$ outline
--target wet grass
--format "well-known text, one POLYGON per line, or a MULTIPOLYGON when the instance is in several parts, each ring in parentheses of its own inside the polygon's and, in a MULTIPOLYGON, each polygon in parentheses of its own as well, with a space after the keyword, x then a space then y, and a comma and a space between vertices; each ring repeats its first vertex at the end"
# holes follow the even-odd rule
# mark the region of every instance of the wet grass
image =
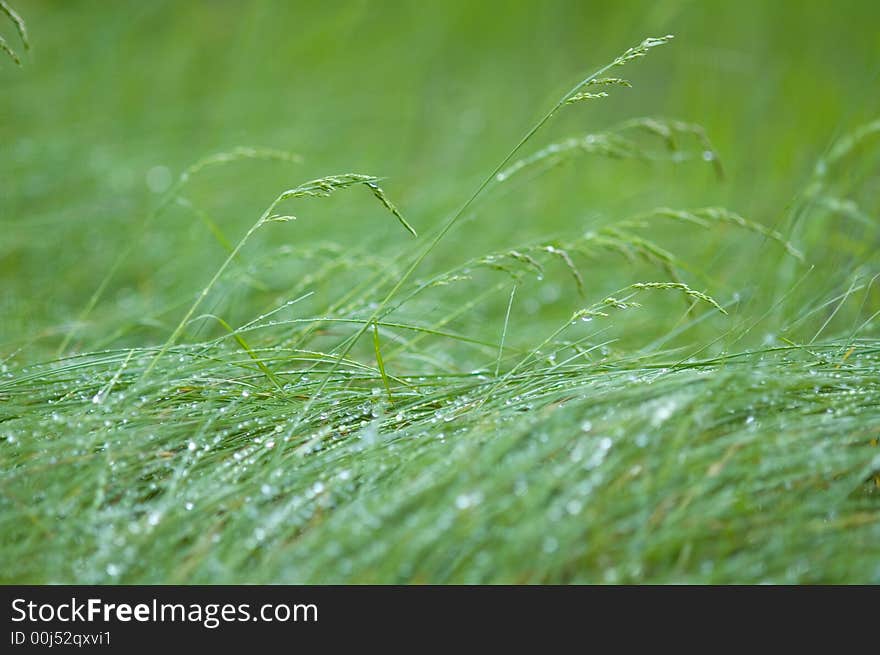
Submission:
MULTIPOLYGON (((38 158, 8 168, 20 182, 3 209, 13 220, 1 252, 10 278, 0 354, 0 580, 7 582, 127 583, 880 582, 880 297, 878 293, 878 122, 859 119, 817 149, 792 190, 787 171, 752 186, 735 149, 732 165, 694 118, 598 118, 594 108, 621 99, 650 114, 651 80, 666 80, 662 60, 687 40, 645 39, 544 105, 529 122, 496 114, 509 133, 470 144, 467 154, 479 160, 464 184, 439 154, 414 158, 414 176, 324 175, 285 138, 268 148, 234 147, 181 163, 176 178, 164 164, 143 167, 149 194, 139 206, 109 206, 125 218, 90 224, 80 187, 67 207, 50 209, 58 231, 26 246, 46 193, 73 183, 78 173, 53 164, 57 182, 34 177, 38 158), (30 284, 68 288, 70 298, 41 305, 30 284), (58 259, 35 264, 37 243, 58 259), (65 242, 65 211, 79 230, 65 242), (90 274, 64 267, 72 255, 90 274), (721 207, 715 190, 734 185, 721 207), (759 196, 769 209, 752 216, 759 196)), ((127 186, 120 171, 103 170, 97 197, 127 186)), ((349 143, 338 151, 353 160, 335 170, 376 170, 349 143)), ((401 107, 380 101, 388 115, 401 107)), ((23 84, 17 94, 42 92, 23 84)))

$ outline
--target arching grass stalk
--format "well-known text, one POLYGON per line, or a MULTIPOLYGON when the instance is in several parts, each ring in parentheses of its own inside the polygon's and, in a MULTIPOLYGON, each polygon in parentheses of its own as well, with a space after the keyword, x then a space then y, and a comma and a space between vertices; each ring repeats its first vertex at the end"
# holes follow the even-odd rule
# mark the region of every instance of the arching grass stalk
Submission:
POLYGON ((299 163, 303 160, 300 155, 276 149, 249 147, 245 146, 203 157, 192 164, 183 171, 176 181, 141 223, 139 235, 129 240, 128 246, 122 249, 107 273, 96 289, 57 349, 56 355, 61 356, 66 351, 81 325, 93 310, 123 263, 127 261, 152 224, 175 200, 183 189, 194 176, 213 167, 245 160, 266 160, 299 163))
POLYGON ((268 222, 284 222, 295 220, 295 217, 278 215, 274 213, 277 206, 288 199, 315 197, 326 197, 338 190, 362 184, 368 187, 373 194, 398 220, 407 231, 416 237, 416 232, 403 217, 378 185, 379 178, 368 175, 350 173, 321 178, 307 182, 295 188, 284 191, 273 201, 232 250, 194 302, 168 339, 156 354, 142 375, 142 379, 147 377, 162 357, 177 341, 196 311, 238 254, 256 232, 268 222))
POLYGON ((639 282, 624 287, 601 301, 574 313, 570 319, 546 338, 526 355, 496 382, 490 391, 485 397, 490 397, 497 388, 523 368, 530 361, 540 353, 541 349, 553 341, 572 324, 581 321, 587 322, 599 317, 603 318, 608 316, 608 310, 623 310, 641 307, 640 304, 630 299, 642 292, 654 290, 678 292, 693 302, 701 302, 709 305, 719 312, 726 315, 727 311, 713 298, 682 283, 674 282, 639 282))
POLYGON ((351 351, 357 342, 376 320, 382 317, 388 304, 397 294, 419 266, 445 236, 462 218, 498 175, 543 126, 563 107, 581 91, 610 70, 643 56, 652 48, 666 43, 673 39, 673 34, 658 38, 647 38, 577 83, 541 118, 532 126, 508 153, 483 180, 469 197, 417 254, 401 276, 357 332, 349 339, 340 352, 337 360, 327 372, 321 384, 307 403, 301 416, 305 416, 315 399, 321 395, 338 367, 351 351))

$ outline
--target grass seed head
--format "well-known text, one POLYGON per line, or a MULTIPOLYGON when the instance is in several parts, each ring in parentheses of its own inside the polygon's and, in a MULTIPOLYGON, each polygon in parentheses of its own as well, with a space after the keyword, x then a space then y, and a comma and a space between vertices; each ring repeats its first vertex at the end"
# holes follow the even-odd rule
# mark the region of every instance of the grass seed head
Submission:
POLYGON ((646 56, 649 50, 655 47, 666 44, 675 37, 670 34, 662 37, 650 37, 645 39, 638 45, 628 49, 621 55, 614 60, 613 66, 621 66, 635 59, 646 56))

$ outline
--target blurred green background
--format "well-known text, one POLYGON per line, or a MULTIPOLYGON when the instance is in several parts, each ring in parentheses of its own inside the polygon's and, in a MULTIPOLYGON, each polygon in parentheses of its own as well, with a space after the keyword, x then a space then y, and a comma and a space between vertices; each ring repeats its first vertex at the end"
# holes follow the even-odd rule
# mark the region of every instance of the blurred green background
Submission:
MULTIPOLYGON (((609 99, 566 109, 526 151, 567 135, 598 130, 633 116, 660 115, 703 124, 722 157, 727 176, 718 182, 709 167, 694 162, 672 167, 586 158, 483 202, 474 216, 456 227, 426 262, 424 273, 543 236, 571 235, 655 206, 691 207, 721 205, 787 232, 791 207, 809 179, 815 163, 835 137, 878 115, 880 7, 876 2, 689 1, 621 2, 54 2, 22 0, 12 3, 27 21, 33 46, 21 69, 0 58, 0 355, 50 357, 126 245, 138 241, 70 346, 80 350, 127 343, 160 343, 227 253, 203 220, 187 208, 175 204, 144 232, 141 227, 171 179, 200 157, 244 144, 299 152, 303 164, 243 163, 205 173, 186 188, 186 197, 234 244, 280 190, 323 175, 355 171, 383 176, 385 189, 420 232, 428 232, 454 211, 530 125, 579 79, 645 37, 674 33, 675 41, 625 69, 634 89, 614 89, 609 99)), ((266 230, 245 256, 259 278, 260 254, 275 246, 329 242, 391 260, 413 248, 408 236, 364 195, 352 193, 292 209, 300 221, 266 230)), ((679 230, 662 236, 678 252, 690 253, 707 276, 697 285, 725 300, 763 274, 758 261, 783 257, 755 236, 721 231, 699 235, 679 230)), ((304 266, 293 256, 269 286, 224 295, 223 316, 239 324, 283 300, 304 266)), ((616 266, 584 272, 592 298, 638 276, 619 261, 616 266)), ((545 317, 565 316, 582 301, 562 282, 545 317)), ((1 23, 2 35, 17 46, 10 24, 1 23)))

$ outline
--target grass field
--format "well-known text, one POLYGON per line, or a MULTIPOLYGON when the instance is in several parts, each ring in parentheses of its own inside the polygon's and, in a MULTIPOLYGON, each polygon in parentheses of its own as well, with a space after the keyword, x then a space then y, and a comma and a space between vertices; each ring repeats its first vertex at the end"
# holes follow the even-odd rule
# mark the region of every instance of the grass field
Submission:
POLYGON ((873 2, 330 2, 63 2, 6 0, 27 24, 27 50, 10 13, 0 13, 0 517, 0 583, 880 583, 880 51, 879 10, 873 2))

